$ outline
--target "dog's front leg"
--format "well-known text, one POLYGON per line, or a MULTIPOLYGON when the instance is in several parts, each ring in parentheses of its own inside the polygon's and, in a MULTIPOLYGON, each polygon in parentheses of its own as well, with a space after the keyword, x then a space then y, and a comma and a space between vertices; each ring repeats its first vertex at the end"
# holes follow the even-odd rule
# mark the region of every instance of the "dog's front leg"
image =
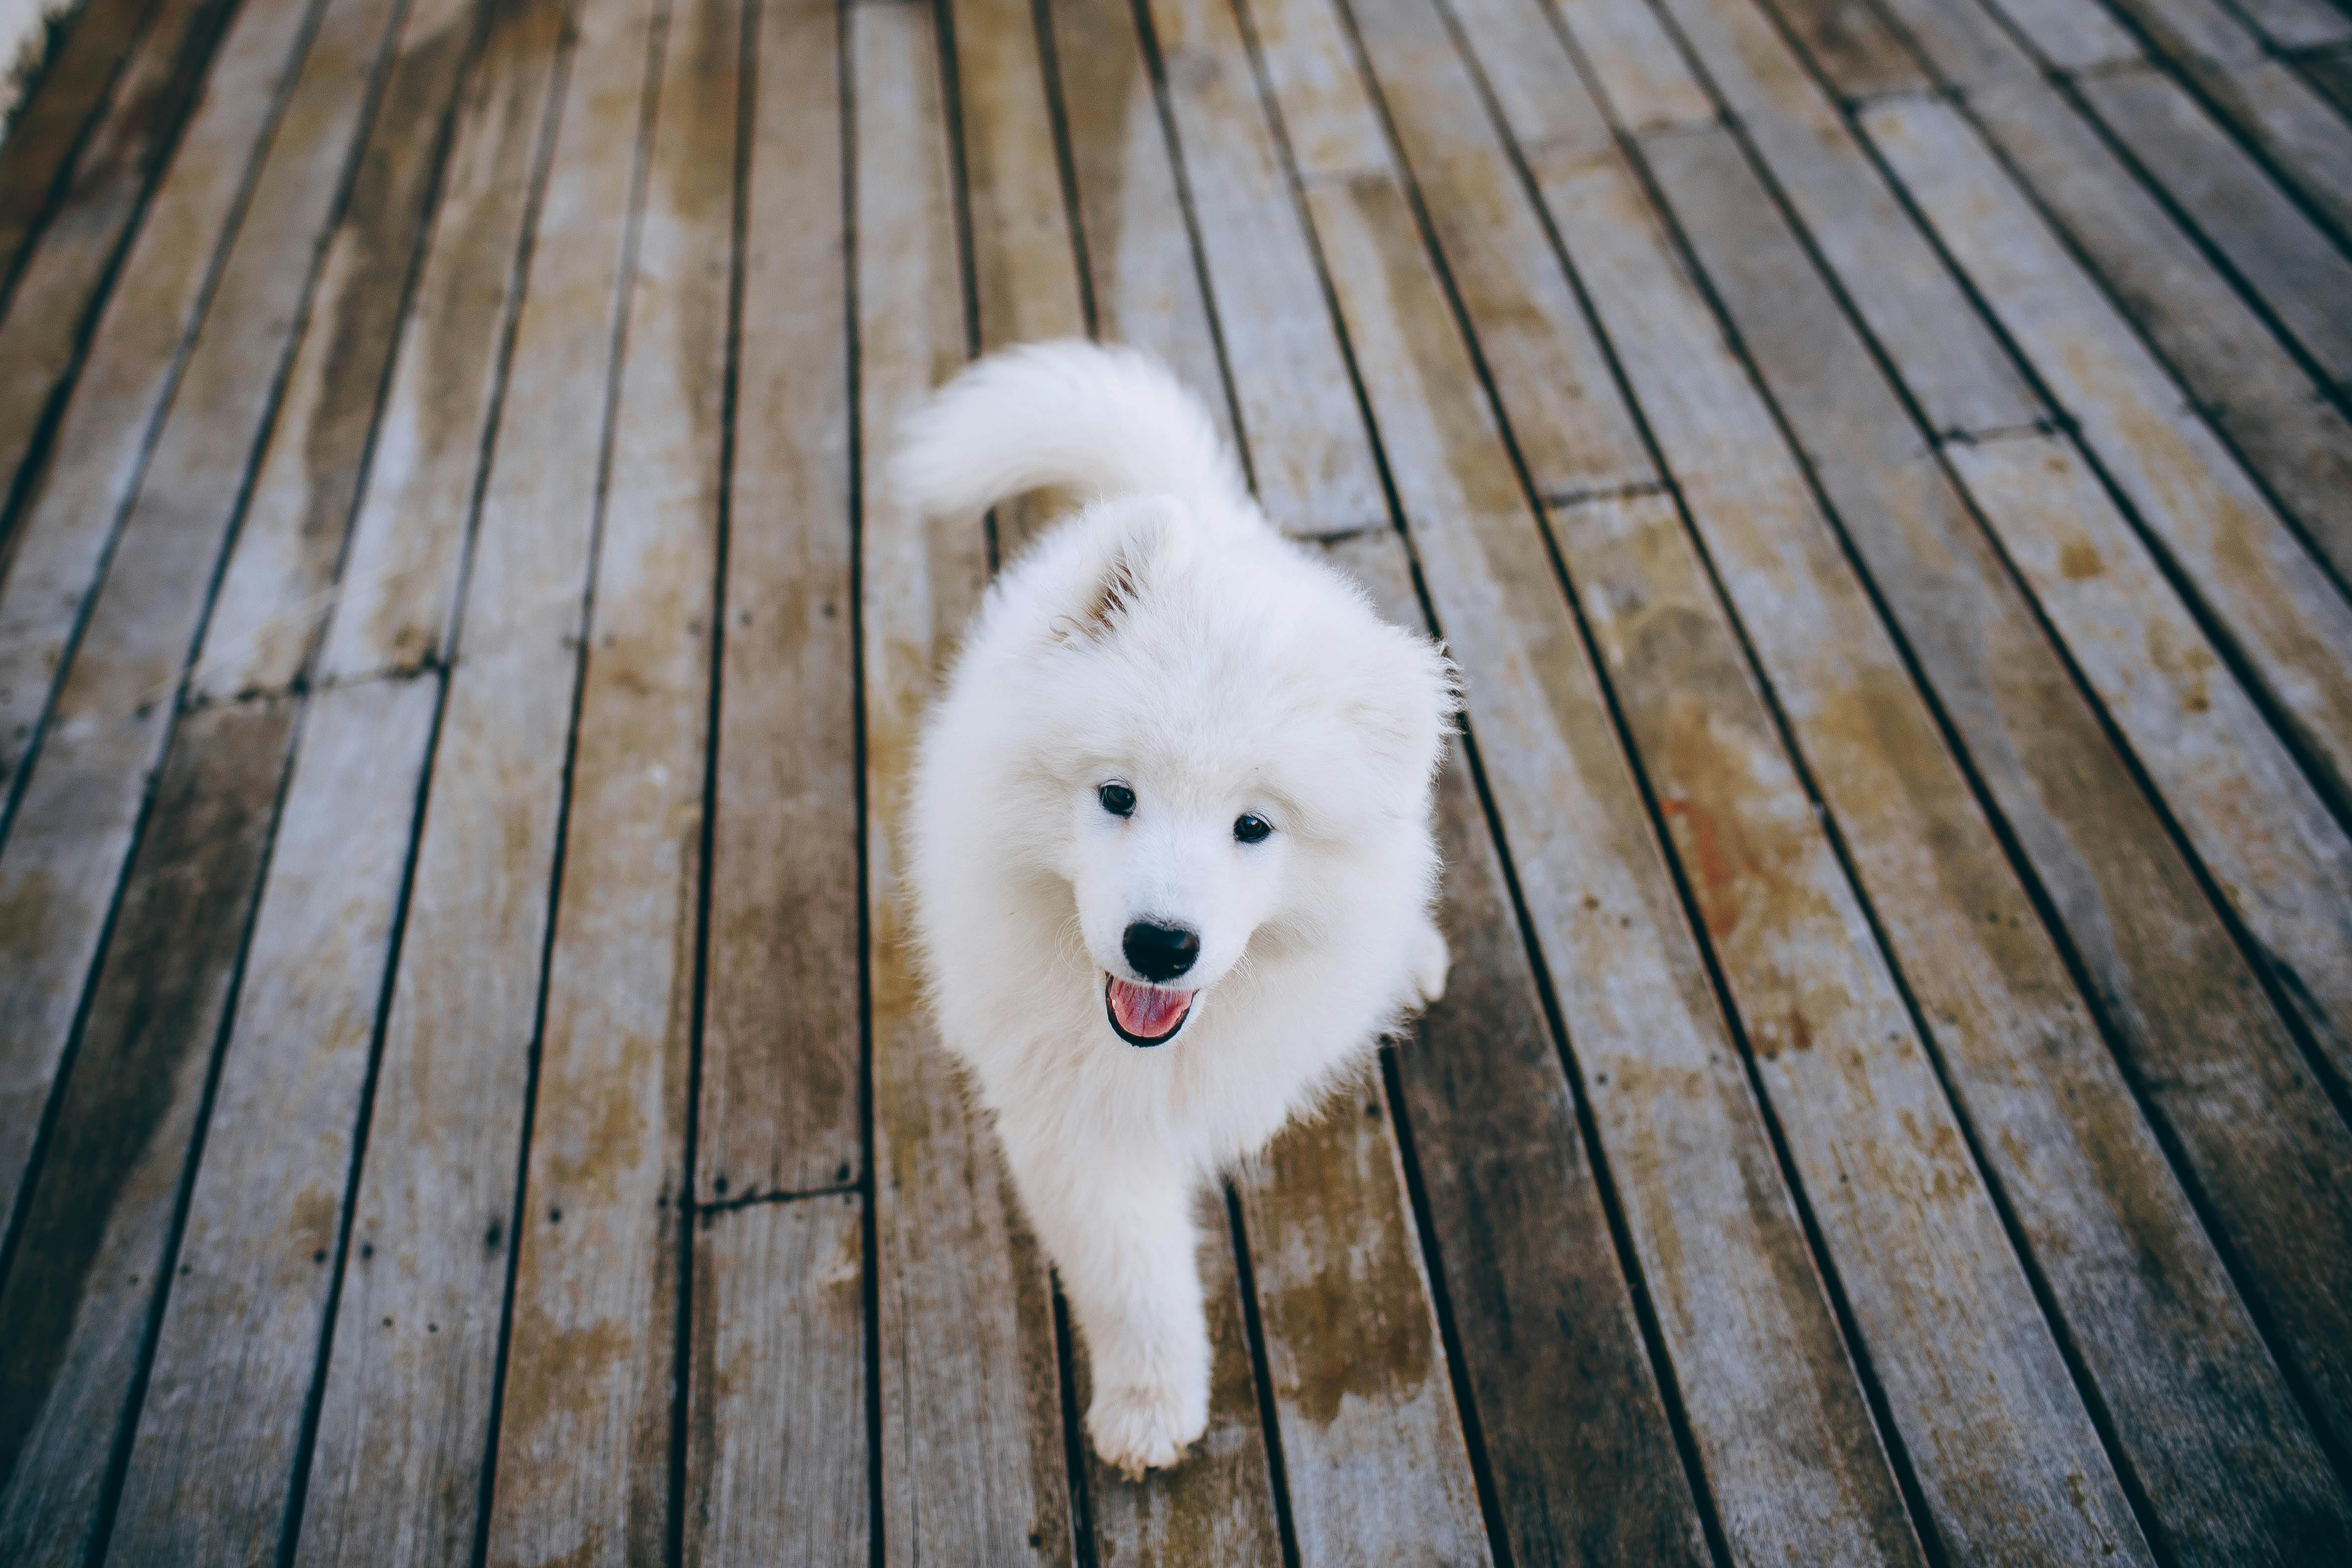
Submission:
POLYGON ((1088 1355, 1094 1387, 1086 1420, 1097 1455, 1130 1476, 1171 1463, 1206 1428, 1210 1354, 1197 1259, 1191 1174, 1171 1164, 1139 1158, 1134 1149, 1075 1150, 1030 1142, 1003 1127, 1003 1143, 1029 1218, 1057 1268, 1088 1355))

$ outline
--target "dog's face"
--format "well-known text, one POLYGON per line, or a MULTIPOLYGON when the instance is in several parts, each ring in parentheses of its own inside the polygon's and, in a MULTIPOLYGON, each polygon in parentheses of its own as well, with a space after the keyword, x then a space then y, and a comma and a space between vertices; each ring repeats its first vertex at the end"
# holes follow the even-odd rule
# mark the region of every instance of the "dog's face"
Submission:
POLYGON ((1290 944, 1316 942, 1348 879, 1382 837, 1416 831, 1452 695, 1444 661, 1425 641, 1384 626, 1339 585, 1287 560, 1257 571, 1203 547, 1172 502, 1130 503, 1130 522, 1074 581, 1071 609, 1055 624, 1021 723, 1040 793, 1042 857, 1070 887, 1087 958, 1098 974, 1108 1030, 1131 1047, 1175 1040, 1237 968, 1290 944))

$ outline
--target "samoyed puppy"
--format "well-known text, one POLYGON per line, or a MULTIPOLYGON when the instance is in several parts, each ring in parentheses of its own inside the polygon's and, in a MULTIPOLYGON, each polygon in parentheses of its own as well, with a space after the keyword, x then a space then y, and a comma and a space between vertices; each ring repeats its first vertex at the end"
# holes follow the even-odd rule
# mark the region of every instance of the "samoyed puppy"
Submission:
POLYGON ((1381 621, 1363 592, 1268 524, 1202 407, 1157 363, 1136 352, 1066 342, 1016 349, 976 363, 934 396, 908 424, 891 474, 900 502, 931 518, 971 519, 1005 499, 1048 487, 1085 503, 997 577, 922 732, 910 803, 915 936, 940 1036, 968 1069, 1033 1227, 1055 1266, 1090 1359, 1094 1387, 1087 1421, 1097 1454, 1130 1474, 1171 1463, 1206 1427, 1210 1352, 1196 1256, 1196 1194, 1345 1076, 1402 1016, 1442 994, 1449 953, 1430 913, 1439 867, 1431 822, 1433 778, 1456 700, 1454 669, 1430 640, 1381 621))

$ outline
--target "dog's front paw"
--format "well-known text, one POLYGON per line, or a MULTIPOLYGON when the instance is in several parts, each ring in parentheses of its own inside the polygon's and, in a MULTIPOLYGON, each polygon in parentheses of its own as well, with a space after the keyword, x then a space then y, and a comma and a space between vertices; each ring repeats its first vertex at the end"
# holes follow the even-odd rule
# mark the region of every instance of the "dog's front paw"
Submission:
POLYGON ((1139 1479, 1146 1468, 1169 1467, 1204 1432, 1207 1421, 1206 1386, 1196 1390, 1167 1384, 1129 1384, 1103 1387, 1096 1391, 1087 1417, 1096 1453, 1131 1480, 1139 1479))
POLYGON ((1425 1008, 1444 998, 1450 965, 1450 952, 1444 938, 1434 923, 1425 927, 1414 957, 1412 976, 1418 1006, 1425 1008))

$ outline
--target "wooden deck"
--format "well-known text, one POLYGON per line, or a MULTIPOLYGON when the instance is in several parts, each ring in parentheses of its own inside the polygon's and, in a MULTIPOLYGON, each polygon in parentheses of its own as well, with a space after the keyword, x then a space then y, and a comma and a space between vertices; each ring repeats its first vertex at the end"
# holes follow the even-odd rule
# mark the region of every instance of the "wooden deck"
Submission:
POLYGON ((6 1564, 1017 1563, 2330 1564, 2352 1548, 2352 14, 2327 0, 91 0, 0 157, 0 1552, 6 1564), (919 1009, 903 946, 898 790, 931 673, 1030 513, 929 531, 877 502, 877 461, 900 412, 977 351, 1084 332, 1151 346, 1215 399, 1271 511, 1452 647, 1470 708, 1440 794, 1454 989, 1355 1096, 1232 1185, 1205 1258, 1216 1356, 1210 1435, 1180 1468, 1133 1485, 1089 1458, 1084 1350, 919 1009))

